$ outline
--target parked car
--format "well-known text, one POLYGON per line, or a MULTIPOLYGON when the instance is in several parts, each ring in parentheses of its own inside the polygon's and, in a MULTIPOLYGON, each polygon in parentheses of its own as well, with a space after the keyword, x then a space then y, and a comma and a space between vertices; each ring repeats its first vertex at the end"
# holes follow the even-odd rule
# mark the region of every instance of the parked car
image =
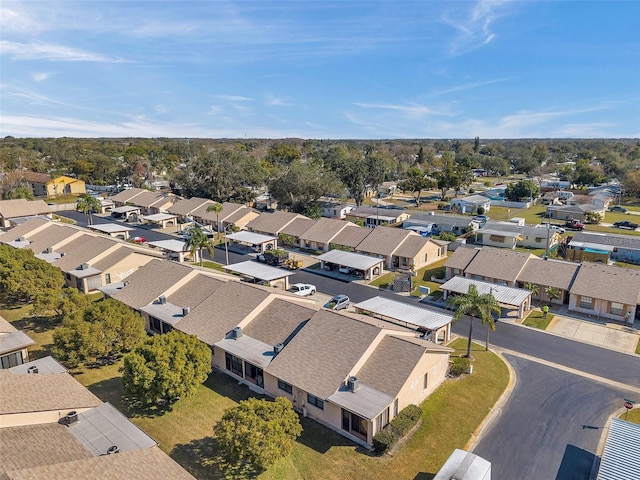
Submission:
POLYGON ((479 223, 484 224, 489 220, 489 217, 486 215, 477 215, 473 217, 472 221, 479 223))
POLYGON ((145 237, 140 237, 136 236, 131 239, 132 242, 139 244, 145 243, 147 241, 145 237))
POLYGON ((350 267, 344 266, 339 266, 338 270, 340 273, 349 274, 353 271, 352 270, 350 267))
POLYGON ((638 228, 639 225, 626 220, 625 221, 621 221, 617 222, 614 223, 613 226, 619 228, 630 229, 634 230, 638 228))
POLYGON ((537 224, 533 227, 538 228, 545 228, 546 230, 547 226, 551 231, 557 231, 557 232, 562 234, 566 232, 565 228, 564 228, 560 226, 543 223, 539 224, 537 224))
POLYGON ((291 286, 290 290, 293 294, 301 296, 310 296, 316 294, 316 288, 313 284, 297 283, 291 286))
POLYGON ((343 294, 339 294, 331 298, 324 306, 324 308, 335 310, 339 310, 348 308, 350 304, 350 300, 349 297, 343 294))
POLYGON ((613 206, 609 207, 609 211, 614 212, 626 213, 628 210, 627 208, 617 205, 615 206, 613 206))

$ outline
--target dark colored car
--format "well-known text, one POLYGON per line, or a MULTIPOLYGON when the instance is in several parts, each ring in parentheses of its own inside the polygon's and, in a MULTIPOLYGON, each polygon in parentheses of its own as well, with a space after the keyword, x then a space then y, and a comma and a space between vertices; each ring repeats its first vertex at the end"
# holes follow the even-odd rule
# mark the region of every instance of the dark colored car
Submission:
POLYGON ((638 228, 639 225, 626 220, 624 221, 615 222, 613 225, 618 228, 630 229, 634 230, 638 228))
POLYGON ((621 206, 617 205, 619 206, 613 206, 609 207, 609 211, 614 212, 618 212, 625 213, 628 211, 627 208, 625 208, 621 206))

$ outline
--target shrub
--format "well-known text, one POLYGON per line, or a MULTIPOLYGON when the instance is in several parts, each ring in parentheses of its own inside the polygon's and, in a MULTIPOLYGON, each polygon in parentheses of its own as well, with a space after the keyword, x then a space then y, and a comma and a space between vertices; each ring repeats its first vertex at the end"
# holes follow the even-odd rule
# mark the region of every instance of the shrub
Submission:
POLYGON ((376 451, 381 453, 385 452, 393 447, 397 441, 397 436, 394 430, 387 425, 384 429, 380 431, 374 436, 373 440, 373 444, 376 451))
POLYGON ((374 436, 374 446, 377 452, 383 453, 393 447, 398 440, 404 436, 419 422, 422 417, 422 410, 417 405, 408 405, 386 426, 374 436))
POLYGON ((450 369, 450 374, 454 376, 459 376, 463 374, 468 373, 470 368, 470 361, 468 358, 460 357, 454 357, 450 369))

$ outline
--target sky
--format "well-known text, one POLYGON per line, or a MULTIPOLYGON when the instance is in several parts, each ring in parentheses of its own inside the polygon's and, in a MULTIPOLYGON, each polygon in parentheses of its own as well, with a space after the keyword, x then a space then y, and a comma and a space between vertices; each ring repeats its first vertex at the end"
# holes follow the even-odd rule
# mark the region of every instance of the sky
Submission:
POLYGON ((640 138, 640 1, 402 1, 345 0, 249 1, 10 1, 0 0, 0 137, 128 137, 378 139, 431 138, 640 138))

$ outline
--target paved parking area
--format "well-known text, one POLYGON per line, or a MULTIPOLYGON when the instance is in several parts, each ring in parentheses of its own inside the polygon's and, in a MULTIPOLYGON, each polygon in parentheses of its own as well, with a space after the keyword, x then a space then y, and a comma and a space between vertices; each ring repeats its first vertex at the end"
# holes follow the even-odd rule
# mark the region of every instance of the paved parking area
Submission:
POLYGON ((608 326, 607 324, 592 322, 565 317, 560 315, 556 315, 549 325, 546 330, 550 332, 584 342, 627 353, 635 353, 636 347, 640 339, 640 335, 635 333, 627 332, 625 328, 617 325, 608 326))

